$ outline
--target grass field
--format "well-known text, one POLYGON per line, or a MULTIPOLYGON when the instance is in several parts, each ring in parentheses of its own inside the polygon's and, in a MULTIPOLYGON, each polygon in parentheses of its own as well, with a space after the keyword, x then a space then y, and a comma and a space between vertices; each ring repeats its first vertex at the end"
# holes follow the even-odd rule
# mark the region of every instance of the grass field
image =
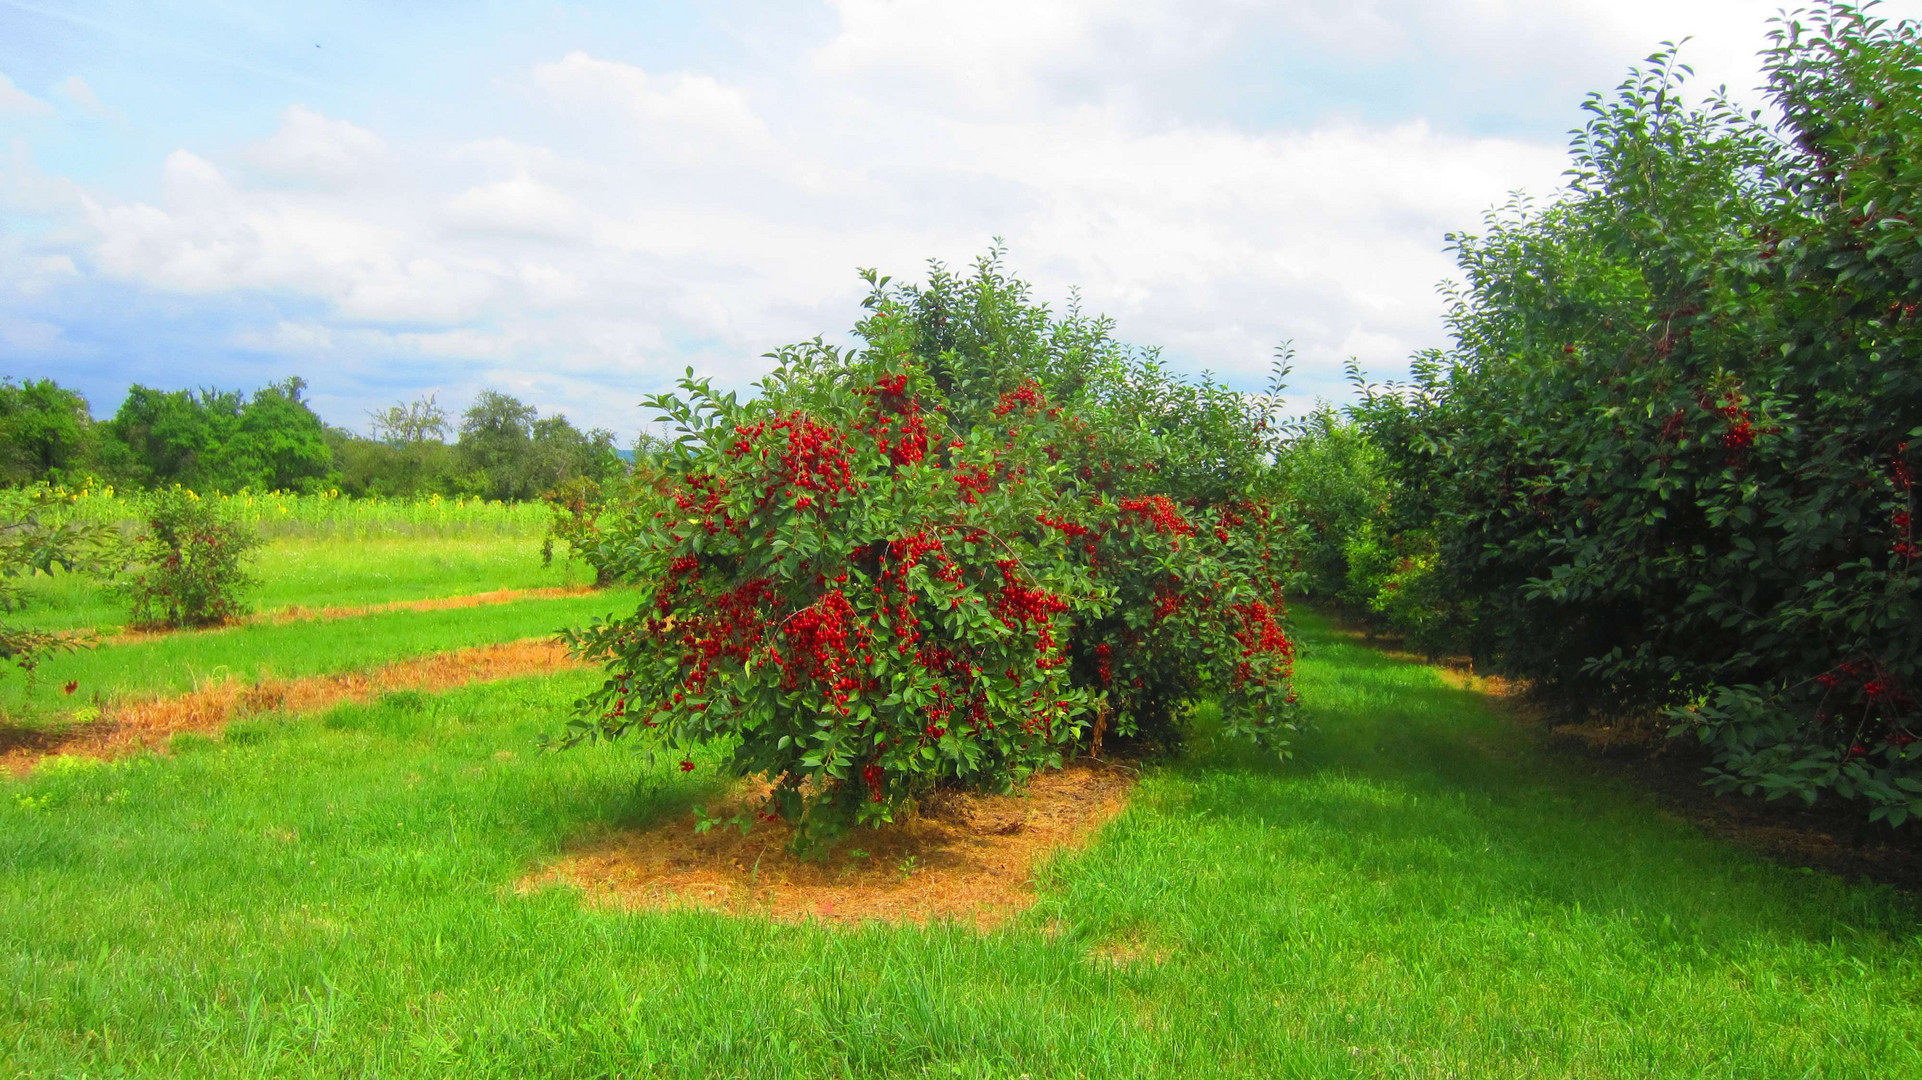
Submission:
MULTIPOLYGON (((272 541, 262 548, 251 570, 262 584, 247 596, 256 611, 271 612, 293 607, 353 606, 448 597, 504 589, 528 589, 591 584, 594 572, 583 564, 559 559, 544 568, 538 557, 538 540, 522 536, 379 536, 346 543, 310 537, 292 537, 272 541)), ((14 624, 44 629, 119 629, 126 623, 126 610, 99 582, 83 576, 62 574, 22 579, 29 606, 9 618, 14 624)))
POLYGON ((184 692, 211 678, 234 678, 252 682, 266 675, 283 679, 368 669, 384 663, 475 646, 541 636, 615 612, 628 594, 623 589, 447 610, 381 612, 343 620, 313 620, 253 624, 108 642, 99 648, 58 655, 44 661, 33 680, 15 677, 0 682, 0 709, 25 726, 57 720, 66 712, 115 700, 184 692), (65 688, 69 681, 77 685, 71 696, 65 688))
POLYGON ((654 774, 623 748, 534 753, 591 675, 580 672, 342 707, 319 717, 247 719, 220 741, 181 739, 176 753, 98 765, 55 763, 0 787, 0 1076, 625 1076, 1898 1077, 1922 1075, 1922 940, 1915 897, 1766 864, 1665 818, 1639 797, 1542 752, 1509 721, 1432 669, 1383 657, 1307 619, 1300 688, 1322 728, 1288 765, 1201 740, 1184 758, 1149 767, 1133 804, 1084 851, 1057 859, 1042 876, 1038 906, 1003 929, 788 926, 702 913, 634 914, 585 906, 566 888, 520 893, 514 883, 573 841, 676 813, 710 792, 706 771, 654 774))

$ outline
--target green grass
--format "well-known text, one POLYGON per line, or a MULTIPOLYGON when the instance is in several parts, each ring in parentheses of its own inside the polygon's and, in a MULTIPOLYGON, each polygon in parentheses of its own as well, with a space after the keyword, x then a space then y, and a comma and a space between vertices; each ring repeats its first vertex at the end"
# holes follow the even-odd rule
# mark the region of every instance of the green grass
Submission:
MULTIPOLYGON (((262 582, 247 598, 258 611, 372 604, 437 598, 506 589, 526 589, 591 584, 594 572, 583 564, 558 559, 550 566, 541 566, 537 540, 513 536, 436 537, 428 536, 388 536, 349 542, 311 538, 275 539, 262 548, 251 572, 262 582)), ((7 619, 14 624, 42 629, 118 629, 126 623, 126 607, 106 593, 103 584, 85 576, 60 573, 53 577, 38 576, 21 582, 30 606, 7 619)))
POLYGON ((0 682, 0 713, 20 721, 41 722, 118 698, 183 692, 212 677, 253 680, 265 675, 287 678, 360 670, 393 661, 467 647, 546 635, 634 605, 631 590, 614 589, 577 595, 444 610, 384 612, 345 619, 243 624, 226 628, 108 641, 97 648, 56 655, 43 661, 31 680, 16 674, 0 682), (78 684, 74 695, 64 691, 68 681, 78 684))
POLYGON ((1549 756, 1438 673, 1355 647, 1310 621, 1300 687, 1322 729, 1287 766, 1221 746, 1149 770, 1133 805, 1084 852, 1052 864, 1032 914, 1003 930, 790 927, 707 914, 631 914, 585 908, 565 889, 518 895, 515 880, 574 838, 682 809, 704 793, 700 775, 654 774, 619 747, 538 756, 532 740, 558 727, 588 673, 390 699, 306 719, 249 719, 221 742, 193 740, 172 757, 50 768, 0 787, 0 1074, 31 1076, 697 1076, 1804 1077, 1922 1076, 1922 952, 1916 898, 1762 863, 1663 817, 1640 798, 1549 756), (1116 964, 1095 950, 1119 941, 1140 958, 1116 964))

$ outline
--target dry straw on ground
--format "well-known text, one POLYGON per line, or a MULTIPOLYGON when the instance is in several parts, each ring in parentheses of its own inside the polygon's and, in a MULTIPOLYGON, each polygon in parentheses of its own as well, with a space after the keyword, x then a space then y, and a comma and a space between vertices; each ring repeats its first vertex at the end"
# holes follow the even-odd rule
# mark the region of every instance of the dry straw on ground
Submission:
MULTIPOLYGON (((875 830, 856 829, 824 863, 798 858, 785 849, 791 832, 780 822, 757 822, 747 834, 725 823, 700 833, 692 816, 604 837, 522 880, 522 891, 557 885, 577 886, 591 902, 635 909, 698 908, 792 922, 815 920, 832 923, 956 921, 984 928, 997 925, 1034 903, 1033 877, 1042 860, 1059 849, 1077 847, 1124 806, 1135 775, 1126 767, 1082 761, 1060 771, 1036 775, 1025 787, 1006 795, 947 794, 906 821, 875 830)), ((723 806, 710 808, 716 817, 753 816, 768 790, 764 785, 742 784, 723 806)))
POLYGON ((55 753, 107 758, 164 745, 173 735, 188 732, 212 732, 236 717, 265 712, 307 713, 345 702, 369 700, 381 694, 402 690, 439 691, 463 685, 580 666, 556 640, 542 638, 470 648, 392 663, 373 670, 283 680, 266 677, 253 682, 230 679, 207 683, 186 694, 113 705, 96 721, 53 732, 19 729, 0 729, 0 766, 16 773, 27 771, 42 758, 55 753))
POLYGON ((293 605, 257 614, 237 622, 196 631, 140 629, 126 629, 106 634, 107 639, 122 643, 183 633, 219 632, 244 623, 282 625, 299 622, 347 619, 396 611, 423 612, 463 609, 538 599, 553 599, 582 595, 596 590, 589 586, 564 586, 529 589, 504 589, 475 594, 363 605, 344 605, 315 608, 293 605))
POLYGON ((522 600, 562 598, 581 595, 595 591, 592 587, 583 585, 526 589, 504 589, 476 594, 408 601, 398 601, 368 605, 305 608, 295 605, 262 615, 260 621, 279 623, 307 620, 352 618, 393 611, 421 612, 460 609, 510 603, 522 600))

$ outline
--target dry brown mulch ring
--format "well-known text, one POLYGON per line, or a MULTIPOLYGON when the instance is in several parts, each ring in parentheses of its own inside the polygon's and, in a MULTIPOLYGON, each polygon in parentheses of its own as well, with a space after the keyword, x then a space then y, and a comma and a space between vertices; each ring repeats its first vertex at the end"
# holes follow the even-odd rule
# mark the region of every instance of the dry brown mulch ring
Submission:
MULTIPOLYGON (((1124 807, 1137 773, 1124 765, 1084 761, 1033 777, 1025 786, 1007 795, 950 794, 906 820, 886 827, 851 831, 825 863, 799 858, 786 849, 792 834, 784 822, 756 823, 747 834, 726 823, 698 833, 692 815, 642 829, 614 834, 565 856, 520 882, 522 892, 557 885, 574 885, 592 903, 638 910, 694 908, 794 922, 817 920, 829 923, 956 921, 987 930, 1034 904, 1034 870, 1053 852, 1078 847, 1124 807)), ((744 811, 751 819, 767 793, 766 784, 742 783, 712 815, 726 819, 744 811)))
POLYGON ((581 666, 560 643, 548 637, 462 649, 398 661, 371 670, 288 679, 224 680, 208 683, 186 694, 111 704, 99 720, 55 731, 0 728, 0 770, 22 774, 53 753, 108 758, 162 746, 176 733, 217 731, 231 719, 264 712, 310 713, 348 701, 367 701, 385 693, 404 690, 431 692, 522 675, 549 673, 581 666))

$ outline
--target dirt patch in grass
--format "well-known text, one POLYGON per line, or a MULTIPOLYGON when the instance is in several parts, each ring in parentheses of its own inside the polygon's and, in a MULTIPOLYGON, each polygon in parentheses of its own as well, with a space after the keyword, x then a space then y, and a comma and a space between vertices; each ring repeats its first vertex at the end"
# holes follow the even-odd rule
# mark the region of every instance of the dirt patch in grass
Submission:
MULTIPOLYGON (((725 823, 699 833, 692 817, 609 836, 523 879, 521 892, 562 883, 578 887, 592 903, 642 910, 696 908, 796 922, 815 920, 829 923, 957 921, 985 929, 1000 924, 1034 903, 1034 872, 1049 854, 1078 846, 1123 808, 1137 774, 1126 766, 1080 761, 1062 770, 1037 775, 1024 787, 1007 795, 945 794, 905 821, 878 829, 853 831, 825 862, 798 858, 785 848, 792 834, 783 822, 758 822, 746 834, 725 823)), ((764 784, 743 783, 713 816, 755 815, 768 790, 764 784)))
POLYGON ((590 586, 562 586, 531 589, 503 589, 484 593, 409 601, 397 601, 368 605, 309 608, 294 605, 256 616, 256 620, 276 624, 299 621, 350 618, 395 611, 429 612, 509 603, 531 599, 551 599, 582 595, 596 591, 590 586))
POLYGON ((1096 963, 1118 968, 1139 967, 1159 967, 1166 963, 1172 954, 1172 949, 1155 945, 1138 935, 1131 934, 1096 945, 1089 952, 1089 959, 1096 963))
POLYGON ((265 712, 305 713, 402 690, 436 692, 467 684, 580 667, 561 644, 548 637, 462 649, 393 663, 372 670, 289 679, 225 680, 208 683, 182 695, 113 704, 98 719, 55 730, 0 727, 0 766, 13 773, 27 772, 42 758, 54 753, 109 758, 148 748, 162 748, 170 737, 185 732, 215 732, 234 718, 265 712))

